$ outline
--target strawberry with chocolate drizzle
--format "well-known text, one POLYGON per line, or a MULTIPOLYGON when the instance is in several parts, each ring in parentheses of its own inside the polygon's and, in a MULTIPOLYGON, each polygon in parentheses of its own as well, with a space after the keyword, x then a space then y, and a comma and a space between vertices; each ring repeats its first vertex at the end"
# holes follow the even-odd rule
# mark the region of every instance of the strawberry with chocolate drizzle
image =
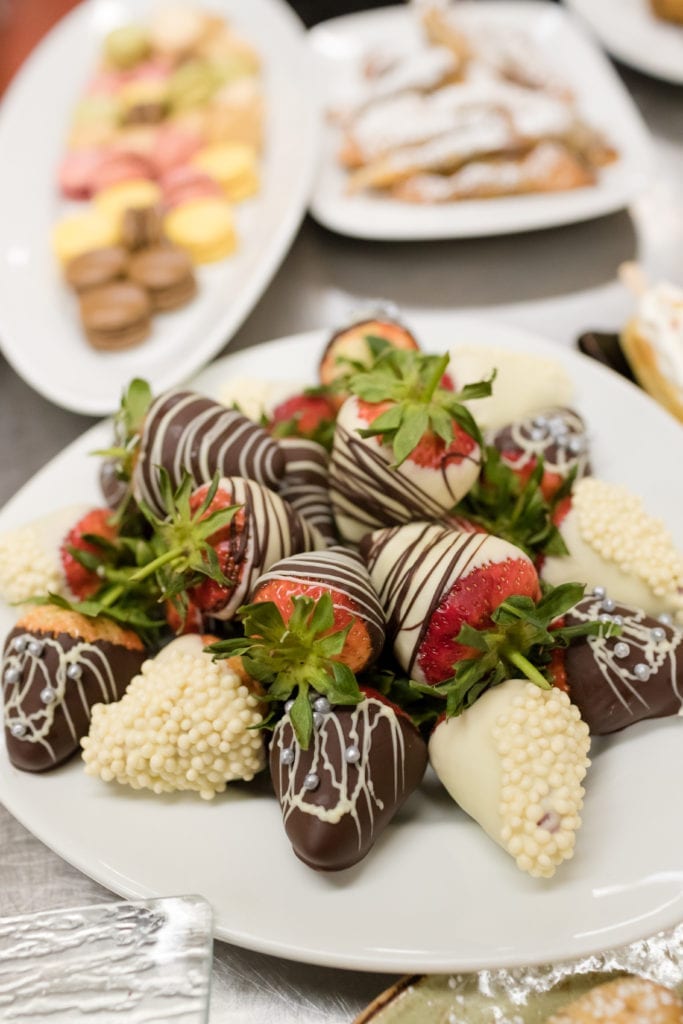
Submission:
POLYGON ((252 481, 237 477, 215 477, 212 483, 194 487, 188 474, 174 494, 169 475, 160 469, 159 487, 166 514, 162 519, 143 502, 140 507, 152 527, 153 535, 149 545, 149 555, 130 577, 130 583, 139 583, 154 577, 160 599, 172 602, 183 630, 189 621, 201 622, 201 615, 228 621, 250 592, 256 579, 276 561, 293 553, 326 547, 321 535, 275 493, 252 481))
POLYGON ((210 649, 219 657, 241 656, 246 671, 263 685, 266 699, 276 707, 270 758, 272 780, 282 808, 285 829, 298 858, 317 870, 341 870, 362 860, 403 802, 420 782, 426 766, 426 745, 408 716, 378 692, 360 688, 355 673, 371 663, 381 646, 382 614, 364 569, 354 556, 338 549, 305 565, 309 556, 284 561, 255 586, 256 601, 240 610, 246 637, 217 643, 210 649), (349 613, 358 608, 359 619, 349 613))
POLYGON ((459 394, 442 385, 448 364, 449 356, 428 356, 421 353, 384 349, 369 370, 355 372, 347 379, 352 395, 343 405, 338 416, 330 467, 330 491, 337 527, 343 540, 357 542, 374 528, 408 522, 416 518, 443 518, 475 483, 480 470, 482 440, 478 427, 463 401, 491 394, 491 381, 469 385, 459 394))
POLYGON ((380 313, 377 317, 362 320, 333 334, 324 351, 320 362, 319 375, 321 384, 328 389, 331 399, 338 407, 349 394, 345 390, 343 378, 347 377, 351 367, 369 367, 374 361, 380 348, 390 347, 403 350, 418 351, 420 347, 414 336, 406 327, 385 313, 380 313))

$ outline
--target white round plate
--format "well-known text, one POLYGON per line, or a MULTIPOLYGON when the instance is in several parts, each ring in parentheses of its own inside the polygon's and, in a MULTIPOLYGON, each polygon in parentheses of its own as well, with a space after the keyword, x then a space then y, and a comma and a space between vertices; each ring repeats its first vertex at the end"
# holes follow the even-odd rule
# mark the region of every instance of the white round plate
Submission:
POLYGON ((648 0, 566 0, 568 6, 585 21, 611 55, 627 64, 654 77, 677 84, 683 84, 683 26, 659 19, 652 10, 648 0))
MULTIPOLYGON (((575 92, 579 111, 619 150, 619 159, 601 171, 597 185, 563 192, 430 204, 403 203, 371 192, 349 195, 346 191, 346 175, 335 158, 342 138, 328 117, 322 141, 318 173, 311 203, 311 213, 322 225, 342 234, 368 239, 403 240, 472 237, 506 234, 577 222, 604 215, 627 206, 648 183, 652 168, 651 141, 636 107, 615 72, 578 21, 556 4, 525 0, 459 0, 458 11, 465 24, 494 27, 527 34, 557 75, 575 92)), ((414 50, 419 44, 420 32, 413 4, 345 16, 320 23, 309 33, 311 47, 316 57, 321 101, 327 111, 358 94, 361 60, 368 52, 393 53, 414 50)))
POLYGON ((58 196, 57 175, 74 106, 95 65, 106 33, 118 24, 145 19, 156 0, 90 0, 66 16, 37 49, 11 87, 0 110, 0 192, 5 198, 0 225, 0 346, 17 373, 49 400, 81 413, 104 414, 116 410, 124 385, 134 376, 144 376, 160 391, 198 371, 226 344, 262 294, 285 255, 304 214, 315 167, 317 124, 312 99, 312 71, 303 27, 284 0, 201 0, 201 5, 227 18, 257 49, 262 59, 267 114, 260 194, 235 208, 239 243, 235 256, 198 268, 199 295, 182 310, 155 316, 151 336, 138 347, 118 352, 100 352, 88 345, 79 323, 76 300, 64 283, 50 247, 50 229, 68 207, 58 196))
MULTIPOLYGON (((260 951, 312 963, 367 970, 438 972, 552 961, 615 946, 671 925, 683 916, 683 817, 680 813, 680 781, 683 776, 683 718, 639 725, 596 746, 594 764, 588 779, 584 820, 575 856, 550 882, 528 878, 430 779, 412 797, 363 863, 338 874, 316 874, 296 859, 282 830, 280 808, 264 786, 241 786, 207 804, 191 793, 163 798, 86 778, 78 759, 57 770, 38 776, 16 771, 1 753, 0 799, 25 826, 70 863, 121 895, 135 898, 198 892, 213 904, 218 938, 260 951)), ((591 426, 595 473, 641 492, 649 509, 661 514, 683 544, 679 473, 683 435, 678 424, 635 388, 597 364, 532 335, 488 322, 434 315, 414 318, 412 326, 426 347, 441 352, 461 342, 491 343, 554 357, 573 375, 577 405, 591 426)), ((86 455, 108 439, 107 424, 89 431, 40 472, 0 513, 0 530, 25 522, 70 500, 98 501, 95 461, 86 455)), ((230 374, 285 380, 303 373, 311 378, 326 335, 315 332, 256 347, 223 359, 202 374, 199 384, 214 394, 230 374)), ((9 629, 14 616, 0 608, 0 629, 9 629)))

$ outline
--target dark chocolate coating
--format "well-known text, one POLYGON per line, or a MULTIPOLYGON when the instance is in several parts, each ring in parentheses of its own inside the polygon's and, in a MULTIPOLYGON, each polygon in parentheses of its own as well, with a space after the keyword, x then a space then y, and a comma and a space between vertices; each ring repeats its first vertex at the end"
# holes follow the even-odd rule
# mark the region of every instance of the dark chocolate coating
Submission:
POLYGON ((579 350, 584 354, 592 358, 618 373, 631 381, 636 383, 633 373, 621 349, 619 334, 606 332, 590 331, 580 335, 577 343, 579 350))
POLYGON ((168 471, 174 490, 180 485, 185 471, 189 473, 195 485, 210 483, 216 473, 223 477, 236 476, 255 481, 271 489, 277 489, 285 469, 285 459, 278 442, 240 413, 193 392, 180 390, 162 394, 152 403, 146 416, 133 478, 133 490, 137 501, 145 500, 155 513, 161 516, 165 514, 159 483, 158 466, 168 471))
MULTIPOLYGON (((609 614, 623 619, 622 635, 609 638, 602 636, 576 639, 567 650, 565 664, 571 701, 578 707, 592 734, 599 735, 615 732, 642 720, 679 714, 683 705, 683 633, 638 610, 617 603, 609 614), (650 674, 643 681, 633 672, 636 665, 646 665, 650 674), (619 643, 628 645, 628 653, 623 657, 618 657, 615 649, 619 643), (663 638, 658 640, 653 637, 652 630, 662 630, 663 638)), ((568 626, 596 619, 606 614, 602 600, 592 596, 584 599, 565 617, 568 626)))
POLYGON ((101 491, 108 507, 116 511, 128 495, 128 484, 117 476, 117 460, 113 458, 107 458, 101 463, 99 473, 99 482, 101 491))
POLYGON ((329 454, 319 443, 303 438, 287 437, 279 440, 285 459, 285 472, 281 482, 279 492, 282 498, 290 503, 296 511, 315 526, 330 546, 338 542, 328 487, 329 471, 329 454))
POLYGON ((9 758, 14 766, 25 771, 38 772, 53 768, 68 759, 78 750, 80 739, 88 733, 93 704, 119 701, 132 677, 138 673, 146 657, 146 652, 103 640, 91 643, 65 633, 29 631, 19 625, 10 632, 5 643, 2 666, 5 736, 9 758), (26 645, 22 651, 14 649, 14 641, 19 637, 27 644, 34 640, 43 646, 40 654, 32 654, 26 645), (80 679, 69 678, 66 671, 74 663, 81 668, 80 679), (14 735, 12 727, 25 729, 23 735, 14 735), (13 681, 12 676, 17 670, 20 674, 18 681, 13 681))
POLYGON ((274 788, 282 807, 285 829, 296 855, 305 863, 316 870, 335 871, 350 867, 364 858, 397 811, 421 781, 427 764, 427 746, 411 721, 379 699, 368 697, 355 707, 335 707, 322 717, 322 722, 315 730, 309 749, 304 752, 297 743, 287 714, 277 725, 270 748, 270 767, 274 788), (308 790, 303 783, 314 767, 319 781, 316 788, 308 790), (356 763, 349 763, 345 756, 346 749, 357 746, 360 756, 356 763), (322 820, 315 814, 314 807, 333 815, 337 808, 336 821, 322 820), (294 762, 290 765, 281 761, 284 750, 294 751, 294 762))
POLYGON ((590 472, 588 457, 588 442, 585 423, 580 415, 572 409, 561 407, 551 407, 489 434, 486 440, 501 453, 504 461, 517 470, 532 469, 539 457, 543 456, 545 472, 566 478, 576 466, 578 479, 590 472), (580 447, 579 451, 572 451, 572 445, 580 447))

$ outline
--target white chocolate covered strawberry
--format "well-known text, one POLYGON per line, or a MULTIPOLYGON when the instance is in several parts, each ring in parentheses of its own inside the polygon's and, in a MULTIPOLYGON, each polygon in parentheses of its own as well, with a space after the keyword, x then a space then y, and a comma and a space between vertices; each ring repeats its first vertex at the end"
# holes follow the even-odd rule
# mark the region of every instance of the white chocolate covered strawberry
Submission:
POLYGON ((536 877, 551 877, 559 865, 573 855, 584 795, 583 780, 590 763, 588 756, 590 742, 588 728, 566 694, 556 688, 544 690, 524 679, 510 679, 486 692, 460 716, 440 721, 429 740, 430 761, 437 775, 457 804, 481 825, 491 838, 514 858, 519 868, 536 877))

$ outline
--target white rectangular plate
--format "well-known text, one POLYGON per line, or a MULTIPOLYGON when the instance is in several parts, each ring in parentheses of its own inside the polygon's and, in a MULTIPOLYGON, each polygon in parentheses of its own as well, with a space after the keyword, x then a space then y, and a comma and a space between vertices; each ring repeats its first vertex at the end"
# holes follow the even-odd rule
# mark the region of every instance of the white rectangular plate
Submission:
MULTIPOLYGON (((340 140, 339 130, 328 122, 324 135, 311 212, 322 225, 340 233, 368 239, 399 240, 471 237, 512 233, 588 220, 623 208, 648 184, 652 166, 651 145, 647 129, 616 73, 576 20, 556 5, 529 0, 483 0, 477 3, 461 0, 457 11, 465 24, 515 30, 528 35, 556 74, 576 93, 580 112, 619 150, 619 160, 602 170, 597 185, 562 193, 504 197, 428 205, 401 202, 369 192, 349 196, 345 191, 346 174, 335 159, 340 140)), ((310 43, 317 60, 321 95, 326 108, 338 104, 358 89, 361 59, 368 51, 391 52, 410 50, 418 45, 420 34, 416 15, 409 5, 346 16, 322 23, 310 32, 310 43)))
POLYGON ((266 139, 260 194, 237 208, 238 249, 235 256, 198 269, 199 296, 179 312, 156 315, 151 337, 139 346, 122 352, 98 352, 88 344, 79 325, 76 301, 64 284, 50 248, 50 233, 64 206, 58 195, 57 174, 74 105, 98 58, 103 37, 114 26, 146 17, 154 0, 92 0, 75 8, 37 49, 9 91, 0 113, 0 193, 4 201, 0 222, 0 344, 8 361, 31 386, 55 403, 82 413, 104 414, 117 408, 123 386, 134 376, 146 377, 157 391, 170 387, 199 369, 226 344, 261 295, 287 251, 305 211, 315 159, 315 114, 311 103, 310 66, 303 28, 283 0, 201 0, 200 7, 213 9, 230 21, 257 49, 262 58, 267 110, 266 139))

